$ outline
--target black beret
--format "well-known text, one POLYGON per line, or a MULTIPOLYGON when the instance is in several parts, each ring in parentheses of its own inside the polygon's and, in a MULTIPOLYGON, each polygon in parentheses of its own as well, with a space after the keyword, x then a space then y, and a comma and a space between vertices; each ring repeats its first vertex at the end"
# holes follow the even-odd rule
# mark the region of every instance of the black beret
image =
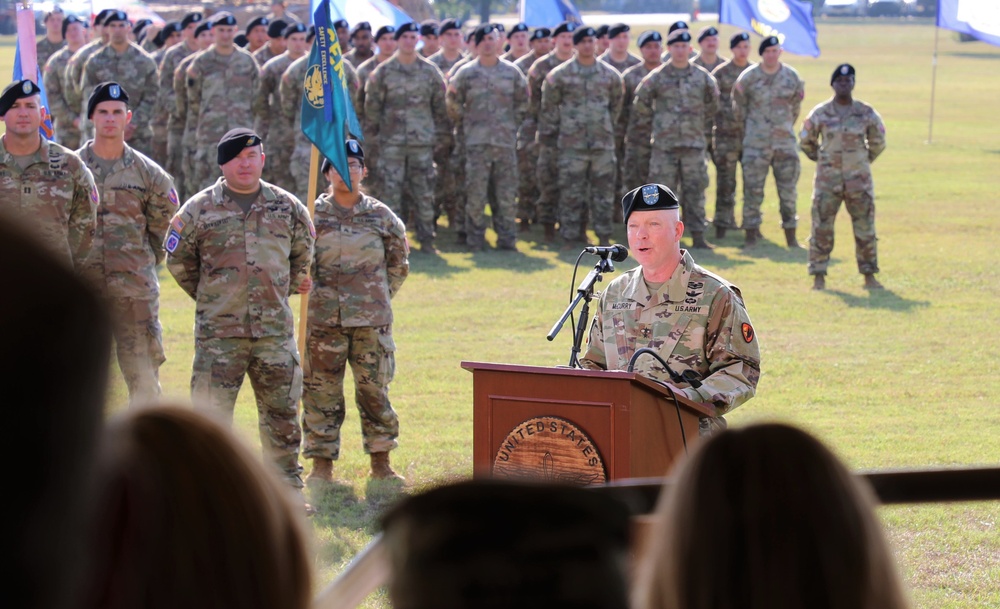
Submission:
POLYGON ((529 26, 522 22, 520 22, 513 26, 511 30, 507 34, 508 38, 513 35, 517 33, 524 32, 529 32, 529 26))
POLYGON ((263 16, 259 16, 250 21, 246 27, 245 33, 249 34, 255 27, 261 26, 266 28, 269 25, 270 21, 267 17, 263 16))
POLYGON ((608 28, 607 34, 609 38, 613 38, 623 33, 630 32, 630 28, 627 24, 621 23, 616 23, 608 28))
POLYGON ((685 21, 676 21, 669 27, 668 31, 668 35, 673 32, 677 30, 682 29, 686 30, 690 28, 685 21))
POLYGON ((397 40, 404 34, 410 32, 419 33, 420 29, 416 23, 412 22, 408 22, 401 25, 396 29, 393 35, 394 39, 397 40))
POLYGON ((108 14, 116 9, 103 9, 94 17, 93 24, 98 25, 104 26, 104 21, 108 14))
POLYGON ((225 12, 220 12, 215 15, 212 20, 214 26, 237 26, 238 24, 236 19, 231 13, 225 12))
POLYGON ((598 38, 606 37, 608 35, 608 31, 610 26, 607 24, 601 24, 596 30, 598 38))
POLYGON ((269 38, 279 38, 283 36, 285 30, 288 26, 288 23, 282 20, 278 19, 270 22, 268 29, 268 34, 269 38))
POLYGON ((243 48, 245 47, 250 43, 246 35, 241 33, 235 36, 233 41, 235 45, 243 48))
POLYGON ((702 29, 699 33, 697 39, 699 43, 705 38, 711 36, 718 36, 719 32, 715 27, 710 26, 702 29))
POLYGON ((474 29, 465 34, 465 40, 467 44, 472 42, 476 29, 475 31, 475 27, 474 29))
POLYGON ((366 21, 363 21, 356 24, 350 31, 350 35, 352 38, 361 31, 367 31, 370 33, 372 30, 370 23, 366 21))
POLYGON ((424 21, 420 24, 420 28, 419 32, 421 36, 438 36, 438 22, 432 19, 429 19, 424 21))
POLYGON ((349 22, 345 19, 339 19, 335 21, 334 20, 333 25, 334 29, 349 29, 349 22))
POLYGON ((676 31, 668 35, 667 44, 670 45, 681 42, 690 43, 692 39, 690 34, 688 31, 680 30, 681 31, 676 31))
POLYGON ((285 28, 283 32, 283 37, 287 39, 289 37, 294 34, 299 33, 308 33, 308 28, 305 24, 296 22, 290 25, 285 28))
POLYGON ((832 75, 830 84, 832 85, 838 76, 855 76, 855 69, 852 65, 844 63, 838 66, 834 71, 832 75))
POLYGON ((633 211, 648 211, 662 209, 679 209, 679 202, 677 196, 666 186, 659 184, 646 184, 628 192, 621 200, 623 212, 623 216, 626 221, 633 211))
POLYGON ((165 45, 164 34, 164 30, 162 29, 156 33, 152 40, 156 48, 161 48, 165 45))
POLYGON ((203 21, 195 30, 194 34, 196 38, 206 31, 210 31, 212 27, 212 21, 203 21))
POLYGON ((87 27, 87 23, 74 15, 69 15, 63 20, 62 27, 62 34, 64 38, 65 38, 68 27, 74 23, 79 23, 83 25, 83 27, 87 27))
POLYGON ((307 36, 306 38, 307 42, 312 42, 312 41, 315 37, 315 25, 310 25, 308 28, 307 32, 307 36))
POLYGON ((642 48, 646 44, 650 42, 658 42, 662 43, 663 39, 661 34, 657 31, 653 30, 647 30, 640 34, 637 41, 638 48, 642 48))
POLYGON ((552 34, 553 38, 563 33, 570 33, 574 32, 577 28, 577 23, 569 21, 564 21, 557 25, 552 34))
POLYGON ((387 35, 394 34, 396 30, 395 26, 390 25, 386 25, 379 28, 376 33, 374 37, 374 41, 378 42, 381 37, 387 35))
POLYGON ((0 95, 0 117, 4 116, 11 107, 17 100, 37 95, 40 95, 40 90, 36 83, 30 80, 27 79, 14 82, 7 86, 0 95))
POLYGON ((741 32, 736 34, 730 38, 730 49, 734 48, 741 42, 745 41, 749 42, 750 38, 749 34, 745 32, 741 32))
POLYGON ((123 11, 119 10, 111 10, 104 18, 103 25, 107 26, 114 22, 118 21, 129 22, 127 14, 123 11))
POLYGON ((174 21, 170 21, 165 24, 161 31, 164 43, 166 40, 166 38, 175 33, 180 33, 183 29, 180 22, 174 21))
POLYGON ((497 30, 498 31, 502 33, 505 32, 505 26, 501 23, 495 23, 493 24, 497 30))
POLYGON ((237 157, 244 149, 261 145, 263 140, 252 130, 245 128, 235 128, 226 133, 221 139, 218 144, 217 151, 217 161, 220 166, 225 164, 237 157))
POLYGON ((487 35, 497 31, 495 24, 485 23, 487 24, 482 24, 477 27, 474 32, 474 42, 477 47, 487 35))
POLYGON ((444 34, 446 31, 454 29, 455 30, 461 30, 462 24, 460 20, 452 19, 446 19, 441 22, 439 29, 439 35, 444 34))
POLYGON ((127 91, 117 82, 102 82, 95 86, 87 102, 87 118, 91 119, 97 105, 102 102, 109 101, 118 101, 123 102, 128 106, 129 98, 127 91))
POLYGON ((780 46, 780 40, 775 36, 770 36, 763 39, 759 46, 759 54, 763 54, 766 49, 775 46, 780 46))
POLYGON ((547 38, 551 36, 551 31, 547 28, 542 27, 535 29, 531 35, 530 40, 533 41, 542 39, 547 38))
POLYGON ((196 12, 192 12, 185 15, 181 21, 182 29, 186 29, 187 26, 192 24, 201 23, 204 19, 204 14, 196 12))
POLYGON ((134 34, 137 38, 140 38, 144 29, 152 24, 152 20, 148 19, 139 19, 133 26, 132 30, 134 34))
POLYGON ((573 34, 573 45, 579 44, 585 37, 592 37, 596 38, 596 30, 590 26, 577 29, 573 34))
MULTIPOLYGON (((349 139, 345 141, 345 146, 346 156, 349 158, 358 158, 364 165, 365 154, 364 149, 358 141, 354 139, 349 139)), ((324 174, 332 168, 333 166, 330 160, 325 157, 321 167, 321 173, 324 174)))

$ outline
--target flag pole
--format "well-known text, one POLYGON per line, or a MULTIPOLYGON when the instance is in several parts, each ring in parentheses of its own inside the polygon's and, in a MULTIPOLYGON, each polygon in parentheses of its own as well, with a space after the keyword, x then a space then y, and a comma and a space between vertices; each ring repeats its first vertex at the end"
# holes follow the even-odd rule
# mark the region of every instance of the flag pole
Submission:
POLYGON ((933 128, 935 101, 936 83, 936 75, 938 60, 938 44, 940 28, 935 25, 934 50, 932 60, 932 86, 930 104, 930 112, 927 144, 933 144, 933 128))
MULTIPOLYGON (((318 195, 319 159, 319 152, 314 144, 311 148, 308 194, 308 200, 306 204, 309 214, 310 219, 313 219, 315 215, 315 202, 318 195)), ((298 346, 301 360, 305 362, 306 352, 305 353, 309 301, 309 293, 300 295, 299 327, 298 346)))

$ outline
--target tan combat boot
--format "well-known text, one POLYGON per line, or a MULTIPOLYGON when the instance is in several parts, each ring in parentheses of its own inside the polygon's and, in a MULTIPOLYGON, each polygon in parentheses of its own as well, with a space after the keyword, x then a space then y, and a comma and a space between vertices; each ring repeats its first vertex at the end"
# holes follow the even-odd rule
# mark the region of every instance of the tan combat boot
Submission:
POLYGON ((884 286, 875 278, 874 274, 864 274, 864 288, 871 290, 877 290, 884 289, 884 286))
POLYGON ((371 478, 376 479, 402 482, 406 481, 403 477, 394 472, 390 465, 389 452, 380 452, 378 453, 371 453, 371 478))
POLYGON ((745 233, 746 233, 745 239, 744 248, 752 248, 756 246, 758 242, 758 239, 762 236, 759 229, 746 229, 745 233))
POLYGON ((692 232, 692 249, 713 249, 716 247, 705 240, 703 232, 692 232))
POLYGON ((814 275, 814 281, 812 289, 815 290, 824 290, 826 286, 825 281, 825 274, 819 273, 814 275))
POLYGON ((306 479, 306 483, 311 486, 322 483, 333 483, 332 470, 333 461, 330 459, 317 457, 313 459, 313 466, 312 470, 306 479))
POLYGON ((784 229, 786 240, 787 247, 790 249, 802 249, 802 247, 797 240, 796 233, 796 228, 787 228, 784 229))

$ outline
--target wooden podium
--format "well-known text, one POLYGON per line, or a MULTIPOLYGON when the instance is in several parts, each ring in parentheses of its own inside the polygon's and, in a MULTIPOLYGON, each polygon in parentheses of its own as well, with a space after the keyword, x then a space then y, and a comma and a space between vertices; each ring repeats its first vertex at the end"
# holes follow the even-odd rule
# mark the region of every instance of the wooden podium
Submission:
POLYGON ((474 412, 474 477, 532 477, 587 485, 628 478, 665 476, 674 462, 699 441, 699 418, 716 416, 714 407, 677 396, 677 404, 665 387, 635 373, 471 362, 462 362, 462 367, 473 372, 474 412))

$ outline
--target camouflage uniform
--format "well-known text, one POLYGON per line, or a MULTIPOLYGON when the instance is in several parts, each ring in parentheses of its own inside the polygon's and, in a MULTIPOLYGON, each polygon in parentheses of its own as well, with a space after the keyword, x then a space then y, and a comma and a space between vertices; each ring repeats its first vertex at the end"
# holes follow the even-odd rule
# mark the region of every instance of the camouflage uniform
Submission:
POLYGON ((70 149, 75 149, 79 147, 81 138, 80 129, 73 124, 75 120, 80 118, 80 107, 71 105, 68 100, 67 95, 69 84, 66 80, 66 68, 72 53, 68 47, 64 47, 51 56, 48 62, 44 65, 43 80, 49 105, 48 109, 54 120, 54 127, 56 139, 62 145, 70 149))
POLYGON ((407 189, 415 206, 417 239, 425 247, 435 238, 433 188, 433 154, 435 150, 450 146, 452 137, 445 107, 445 83, 442 75, 435 65, 419 57, 411 65, 404 65, 395 55, 374 69, 365 85, 365 114, 368 140, 379 152, 382 194, 385 203, 396 213, 402 212, 402 194, 407 189))
POLYGON ((537 161, 534 166, 535 178, 535 187, 538 193, 537 201, 523 203, 519 209, 519 216, 523 219, 535 216, 538 222, 544 225, 555 225, 557 219, 558 189, 558 152, 555 147, 555 141, 547 144, 540 139, 537 132, 542 104, 542 89, 549 72, 567 61, 558 58, 554 50, 534 62, 528 70, 529 98, 529 110, 519 134, 519 147, 531 147, 537 161))
POLYGON ((612 213, 615 182, 614 126, 623 104, 623 84, 620 74, 612 67, 600 61, 591 66, 583 66, 575 58, 549 72, 542 87, 542 102, 538 120, 538 140, 544 149, 559 150, 558 169, 558 215, 561 237, 569 242, 587 239, 581 232, 588 204, 594 230, 601 241, 608 241, 612 233, 612 213))
POLYGON ((307 275, 312 258, 315 232, 306 208, 291 194, 265 182, 247 214, 225 195, 221 177, 215 184, 191 197, 174 217, 165 243, 168 269, 182 289, 196 301, 195 354, 191 384, 193 400, 201 408, 231 423, 235 402, 245 374, 249 374, 257 402, 261 442, 293 485, 302 487, 298 457, 301 434, 296 405, 302 390, 302 371, 293 333, 293 316, 288 300, 307 275))
POLYGON ((397 293, 409 271, 405 230, 403 222, 382 203, 364 194, 351 209, 342 208, 325 193, 316 202, 315 216, 317 236, 313 267, 314 285, 310 295, 303 404, 304 457, 338 459, 340 446, 340 428, 346 415, 343 385, 346 364, 350 364, 354 377, 355 399, 360 415, 365 453, 387 452, 397 447, 399 423, 388 397, 388 387, 395 371, 395 346, 392 336, 391 298, 397 293))
POLYGON ((498 235, 497 246, 503 249, 514 249, 516 240, 516 158, 515 151, 518 128, 523 122, 528 106, 527 82, 519 70, 511 63, 501 60, 495 66, 485 67, 477 60, 459 70, 451 79, 448 87, 447 104, 449 114, 457 126, 461 126, 463 145, 467 155, 466 175, 475 177, 466 185, 467 195, 465 226, 468 245, 474 249, 483 248, 486 225, 485 209, 488 199, 494 214, 493 223, 498 235))
POLYGON ((376 55, 373 49, 366 54, 361 54, 356 47, 351 49, 343 55, 344 59, 356 69, 359 69, 361 65, 376 55))
POLYGON ((622 110, 616 123, 616 155, 620 155, 618 159, 618 169, 620 176, 620 182, 616 177, 616 200, 620 201, 626 192, 637 186, 644 183, 648 169, 648 163, 650 152, 649 141, 633 143, 636 148, 626 151, 624 145, 636 90, 639 84, 651 71, 643 62, 628 69, 622 75, 624 86, 624 93, 622 110), (642 163, 637 162, 633 159, 642 159, 642 163))
POLYGON ((123 156, 107 169, 93 150, 90 140, 77 153, 92 171, 100 193, 95 240, 87 265, 93 276, 103 278, 100 287, 112 310, 118 362, 128 388, 131 404, 152 400, 161 393, 157 370, 165 360, 158 311, 159 288, 156 267, 164 258, 163 244, 171 217, 177 211, 178 199, 169 175, 153 161, 126 145, 123 156))
POLYGON ((715 69, 711 74, 716 78, 720 91, 720 102, 715 121, 714 144, 710 152, 717 171, 716 189, 716 205, 713 223, 716 228, 735 229, 739 227, 735 219, 736 170, 742 153, 743 122, 735 120, 732 102, 732 88, 739 76, 747 69, 756 65, 750 61, 746 66, 741 67, 729 60, 715 69))
MULTIPOLYGON (((291 188, 294 182, 290 172, 289 160, 292 148, 285 145, 290 141, 277 135, 283 131, 293 129, 299 125, 285 125, 281 120, 280 84, 282 76, 294 60, 289 53, 285 52, 264 64, 258 86, 254 96, 253 109, 255 119, 254 130, 265 143, 265 152, 267 156, 263 177, 266 181, 291 188)), ((301 103, 301 91, 296 99, 301 103)))
MULTIPOLYGON (((357 115, 363 131, 366 136, 371 132, 365 114, 365 101, 366 95, 365 88, 371 73, 383 62, 378 56, 374 56, 368 60, 364 61, 357 69, 356 74, 358 82, 358 86, 352 98, 357 115)), ((366 182, 367 192, 372 196, 379 197, 381 190, 379 151, 373 142, 366 141, 366 167, 368 171, 366 182)))
MULTIPOLYGON (((130 43, 124 52, 118 53, 110 44, 104 47, 89 58, 84 67, 81 83, 83 93, 88 97, 93 87, 102 82, 113 81, 118 82, 129 94, 129 107, 133 114, 132 125, 136 127, 128 142, 129 146, 146 154, 150 154, 152 141, 152 131, 150 124, 154 114, 157 88, 157 66, 153 59, 134 43, 130 43)), ((85 134, 91 133, 93 128, 90 122, 86 120, 86 126, 80 130, 85 134)), ((81 105, 84 117, 86 117, 86 100, 82 100, 81 105)))
POLYGON ((175 177, 175 186, 183 199, 198 191, 197 186, 194 182, 194 169, 195 155, 191 152, 195 146, 196 118, 188 112, 187 93, 187 69, 199 53, 194 53, 183 59, 174 72, 173 81, 175 103, 168 120, 168 145, 167 150, 168 158, 167 171, 175 177))
POLYGON ((841 106, 832 99, 816 106, 805 120, 800 137, 800 147, 809 159, 817 162, 812 205, 812 230, 809 255, 809 274, 825 274, 834 243, 834 223, 842 200, 852 220, 858 269, 861 274, 873 274, 878 272, 875 224, 874 193, 871 164, 885 148, 885 127, 880 115, 868 104, 855 100, 848 106, 841 106))
POLYGON ((641 59, 630 53, 627 53, 625 60, 620 62, 613 59, 610 49, 598 57, 599 60, 604 62, 617 70, 621 75, 628 69, 634 66, 643 63, 641 59))
POLYGON ((46 36, 42 36, 36 44, 36 49, 37 65, 42 68, 54 54, 64 48, 66 48, 66 44, 65 40, 53 44, 46 36))
MULTIPOLYGON (((516 146, 518 177, 518 197, 517 216, 523 222, 537 222, 536 203, 539 195, 536 174, 538 155, 533 132, 529 138, 526 133, 523 137, 519 128, 516 146)), ((515 61, 514 65, 527 77, 531 66, 539 57, 533 49, 525 55, 515 61)), ((530 107, 530 94, 529 96, 529 111, 530 107)))
POLYGON ((15 159, 6 149, 3 138, 0 140, 0 214, 8 213, 26 223, 42 243, 80 273, 86 270, 86 259, 90 254, 94 239, 99 194, 92 175, 78 155, 60 145, 41 138, 41 145, 26 169, 22 169, 15 159))
POLYGON ((249 52, 238 47, 229 55, 219 54, 214 44, 203 52, 197 54, 187 70, 187 111, 196 123, 194 171, 191 190, 203 189, 211 185, 214 176, 219 175, 215 160, 216 147, 221 137, 231 129, 239 127, 251 127, 253 123, 252 102, 259 78, 259 67, 249 52))
POLYGON ((175 109, 177 101, 174 85, 175 72, 180 63, 186 58, 198 52, 197 48, 192 49, 186 42, 181 42, 168 50, 165 54, 159 68, 158 77, 158 95, 154 106, 152 126, 153 136, 153 158, 165 168, 170 174, 175 176, 179 175, 179 157, 171 158, 168 151, 170 114, 175 109))
MULTIPOLYGON (((436 215, 443 213, 447 215, 449 222, 449 227, 464 233, 464 208, 458 209, 459 201, 465 198, 465 190, 464 177, 460 182, 459 177, 464 175, 464 166, 457 166, 460 144, 457 140, 452 150, 435 158, 435 199, 436 215)), ((444 56, 443 51, 439 51, 428 58, 430 62, 435 64, 441 71, 447 82, 452 77, 451 69, 465 58, 460 53, 455 61, 450 61, 444 56)))
POLYGON ((788 229, 797 227, 796 203, 797 199, 797 181, 801 170, 794 129, 794 124, 799 115, 804 94, 804 83, 794 69, 781 63, 777 72, 772 75, 766 74, 760 65, 748 69, 739 76, 732 91, 732 101, 735 120, 744 124, 743 152, 741 158, 744 188, 743 229, 759 229, 762 221, 761 207, 764 196, 764 185, 769 168, 773 168, 779 199, 782 228, 788 229))
POLYGON ((430 62, 435 64, 443 74, 448 74, 451 68, 466 57, 460 53, 454 61, 448 60, 443 50, 440 50, 427 58, 430 62))
POLYGON ((254 58, 258 63, 259 66, 263 67, 266 63, 280 55, 281 54, 275 54, 271 48, 270 44, 265 44, 265 45, 253 53, 252 54, 254 58))
POLYGON ((705 205, 705 190, 708 184, 706 151, 712 140, 714 118, 718 108, 719 91, 715 79, 701 67, 690 64, 684 68, 678 68, 668 63, 655 70, 641 82, 637 88, 629 122, 627 141, 630 150, 647 146, 650 150, 648 173, 640 182, 653 182, 662 183, 675 191, 681 203, 685 225, 694 233, 703 232, 706 226, 705 205))
MULTIPOLYGON (((615 125, 615 156, 616 160, 615 175, 615 201, 619 201, 630 188, 624 188, 624 160, 625 152, 624 145, 625 129, 627 125, 627 116, 623 124, 620 116, 615 125)), ((624 73, 633 67, 643 65, 641 59, 629 53, 623 62, 613 60, 610 49, 600 56, 600 60, 615 68, 624 77, 624 73)), ((620 206, 615 205, 613 211, 617 223, 621 221, 621 210, 620 206)), ((631 94, 626 90, 623 100, 623 110, 626 105, 631 105, 631 94)), ((634 95, 634 86, 632 91, 634 95)))
POLYGON ((701 67, 711 74, 715 69, 728 61, 716 54, 716 60, 710 63, 705 60, 701 53, 700 53, 690 62, 701 67))
MULTIPOLYGON (((626 370, 631 357, 638 349, 647 347, 656 350, 677 374, 694 371, 702 382, 699 388, 673 382, 667 372, 657 360, 651 357, 639 357, 634 371, 655 380, 670 383, 681 389, 686 397, 694 401, 714 404, 720 417, 753 397, 760 375, 760 355, 758 342, 739 289, 722 278, 697 265, 689 254, 682 250, 682 259, 670 279, 651 295, 639 266, 612 280, 602 294, 591 327, 587 347, 581 363, 584 368, 598 370, 626 370)), ((718 421, 713 426, 724 427, 724 421, 718 421)))
POLYGON ((82 81, 85 64, 90 57, 104 48, 105 44, 99 37, 81 47, 76 53, 72 54, 66 66, 63 80, 64 96, 70 107, 79 110, 81 114, 81 141, 85 140, 82 128, 86 120, 86 102, 89 97, 90 91, 85 92, 82 88, 82 81))
POLYGON ((148 54, 153 55, 164 50, 165 49, 160 48, 158 49, 154 40, 155 35, 151 37, 147 36, 140 44, 140 47, 148 54))

